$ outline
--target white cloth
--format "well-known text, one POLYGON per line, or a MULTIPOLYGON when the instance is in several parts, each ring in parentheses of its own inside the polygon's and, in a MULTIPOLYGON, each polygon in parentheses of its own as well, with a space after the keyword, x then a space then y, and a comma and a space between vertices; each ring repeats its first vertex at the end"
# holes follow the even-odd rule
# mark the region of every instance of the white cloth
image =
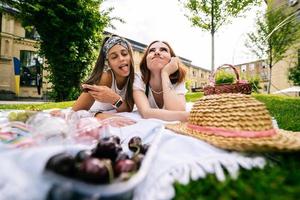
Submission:
MULTIPOLYGON (((224 171, 225 169, 232 178, 237 178, 238 172, 240 168, 250 169, 255 168, 263 168, 265 164, 265 158, 257 156, 248 156, 241 153, 231 152, 217 148, 205 142, 191 137, 180 135, 166 129, 162 129, 160 140, 156 149, 156 153, 150 166, 146 176, 141 183, 138 183, 134 193, 134 200, 146 200, 171 199, 176 195, 172 184, 176 181, 183 184, 188 184, 190 180, 197 180, 203 178, 208 174, 215 174, 219 181, 224 181, 226 177, 224 171)), ((0 200, 8 200, 12 199, 25 200, 37 200, 44 199, 51 185, 49 181, 43 177, 43 171, 46 161, 50 156, 67 149, 83 149, 85 146, 74 146, 59 145, 55 146, 48 146, 25 149, 21 149, 9 150, 5 148, 0 148, 0 158, 1 162, 0 169, 0 200)), ((109 129, 110 134, 119 135, 123 144, 125 144, 131 136, 140 135, 146 143, 150 142, 157 133, 156 128, 166 123, 160 120, 150 119, 141 119, 137 112, 131 113, 122 113, 121 115, 137 120, 139 123, 119 129, 114 127, 109 129)))
MULTIPOLYGON (((140 73, 136 73, 133 85, 133 90, 140 90, 144 92, 145 94, 146 89, 146 85, 143 81, 140 73)), ((185 84, 186 83, 182 82, 177 84, 172 84, 175 92, 177 93, 175 94, 180 94, 185 95, 187 91, 186 87, 185 89, 185 84)), ((151 108, 160 108, 157 105, 155 100, 151 89, 149 87, 148 100, 151 108)))
MULTIPOLYGON (((90 109, 91 112, 106 111, 114 110, 115 108, 111 105, 113 104, 108 103, 104 103, 96 100, 93 104, 90 109)), ((112 80, 111 89, 122 97, 123 101, 125 98, 127 89, 128 81, 127 82, 123 88, 121 89, 118 88, 117 85, 116 81, 115 76, 112 70, 108 70, 111 72, 112 76, 112 80)))
POLYGON ((205 142, 186 136, 176 134, 169 130, 165 130, 162 136, 159 148, 159 151, 144 182, 143 182, 136 188, 134 198, 136 200, 166 200, 174 198, 175 192, 173 185, 176 181, 182 184, 188 184, 192 180, 196 180, 205 178, 207 174, 215 174, 219 181, 223 181, 226 179, 225 172, 226 170, 233 179, 238 178, 238 172, 240 168, 248 169, 249 170, 253 168, 263 168, 265 164, 265 159, 262 157, 249 157, 237 152, 229 152, 215 147, 205 142))

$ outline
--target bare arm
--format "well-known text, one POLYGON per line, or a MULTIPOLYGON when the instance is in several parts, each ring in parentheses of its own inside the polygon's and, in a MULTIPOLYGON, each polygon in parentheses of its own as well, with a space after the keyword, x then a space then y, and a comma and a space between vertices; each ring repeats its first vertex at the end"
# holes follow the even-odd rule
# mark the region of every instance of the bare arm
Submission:
POLYGON ((189 114, 188 112, 184 111, 174 111, 162 109, 159 109, 151 108, 147 98, 144 92, 140 90, 134 90, 133 93, 134 100, 138 109, 139 112, 143 118, 155 118, 160 119, 166 121, 187 121, 189 114))
MULTIPOLYGON (((107 72, 102 75, 99 85, 93 85, 83 84, 83 88, 87 89, 89 91, 87 92, 83 92, 79 97, 74 104, 72 108, 74 111, 83 110, 89 110, 90 108, 93 104, 95 100, 97 100, 104 103, 108 103, 113 104, 118 100, 121 98, 119 94, 115 93, 111 88, 110 89, 112 80, 111 76, 112 75, 107 72)), ((120 107, 116 109, 118 113, 119 112, 130 111, 128 104, 123 100, 124 101, 120 107)))
MULTIPOLYGON (((93 98, 101 102, 106 103, 114 104, 116 102, 122 97, 107 86, 88 85, 82 85, 86 88, 89 88, 90 90, 88 92, 93 98)), ((123 102, 120 107, 116 109, 118 113, 119 112, 125 112, 130 111, 130 109, 127 103, 123 98, 123 102)))
POLYGON ((76 111, 81 110, 89 110, 92 105, 94 102, 95 101, 93 97, 88 93, 83 92, 75 102, 72 107, 72 110, 76 111))
POLYGON ((185 111, 185 108, 186 102, 184 94, 177 94, 172 85, 169 78, 169 74, 164 72, 162 72, 161 75, 162 79, 163 97, 164 102, 164 106, 166 110, 183 111, 185 111))

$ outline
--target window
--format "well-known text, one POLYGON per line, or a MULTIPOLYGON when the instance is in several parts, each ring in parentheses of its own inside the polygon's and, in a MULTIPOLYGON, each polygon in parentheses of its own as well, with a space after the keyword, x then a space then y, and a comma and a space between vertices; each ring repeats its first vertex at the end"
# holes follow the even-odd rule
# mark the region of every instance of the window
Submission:
POLYGON ((36 40, 39 40, 40 37, 38 33, 35 28, 31 28, 29 29, 25 29, 25 38, 36 40))
POLYGON ((192 72, 193 77, 197 76, 196 75, 196 71, 194 69, 192 72))
POLYGON ((201 78, 204 78, 204 74, 202 72, 201 74, 201 78))
POLYGON ((241 70, 242 72, 246 72, 247 67, 245 66, 247 65, 242 65, 241 70))
POLYGON ((264 81, 268 79, 268 77, 266 73, 265 72, 261 72, 260 75, 262 80, 264 80, 264 81))
POLYGON ((41 70, 42 65, 41 64, 38 60, 37 54, 35 52, 31 51, 27 51, 21 50, 20 53, 21 70, 20 79, 20 85, 23 86, 31 86, 35 87, 37 86, 41 86, 42 82, 42 77, 41 70))
POLYGON ((263 88, 264 92, 267 92, 268 90, 268 85, 266 83, 263 88))
POLYGON ((256 70, 255 69, 255 64, 253 63, 252 62, 249 66, 249 70, 252 71, 256 70))

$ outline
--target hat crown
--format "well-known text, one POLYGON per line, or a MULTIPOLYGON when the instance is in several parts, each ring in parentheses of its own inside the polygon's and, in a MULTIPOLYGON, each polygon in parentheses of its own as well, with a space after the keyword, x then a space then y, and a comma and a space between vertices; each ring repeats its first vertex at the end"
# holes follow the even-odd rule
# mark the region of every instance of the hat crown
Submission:
POLYGON ((213 127, 222 128, 230 130, 257 131, 263 131, 273 129, 271 117, 269 113, 264 104, 260 102, 251 96, 243 94, 220 94, 218 95, 213 95, 205 96, 200 99, 193 105, 188 122, 189 124, 206 127, 213 127))

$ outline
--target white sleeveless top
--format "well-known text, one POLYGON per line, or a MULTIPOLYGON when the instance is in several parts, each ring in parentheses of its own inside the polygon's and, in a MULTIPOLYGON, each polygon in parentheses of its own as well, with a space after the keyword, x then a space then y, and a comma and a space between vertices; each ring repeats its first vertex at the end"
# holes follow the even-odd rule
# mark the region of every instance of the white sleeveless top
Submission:
MULTIPOLYGON (((146 85, 143 81, 140 73, 136 73, 133 85, 133 90, 139 90, 145 92, 146 90, 146 85)), ((177 84, 172 84, 174 88, 176 94, 181 94, 185 95, 187 91, 186 87, 185 89, 185 84, 186 83, 182 82, 177 84)), ((155 99, 151 90, 152 89, 149 89, 148 96, 148 100, 151 108, 159 108, 157 104, 156 103, 155 99)), ((164 109, 164 106, 163 107, 164 109)))
MULTIPOLYGON (((105 103, 95 100, 95 101, 91 107, 89 111, 91 112, 106 111, 115 110, 115 108, 109 103, 105 103)), ((122 97, 123 100, 125 100, 125 97, 127 89, 128 81, 126 82, 125 86, 121 89, 118 88, 117 85, 116 81, 115 76, 112 70, 109 71, 112 73, 112 80, 111 89, 122 97)))

